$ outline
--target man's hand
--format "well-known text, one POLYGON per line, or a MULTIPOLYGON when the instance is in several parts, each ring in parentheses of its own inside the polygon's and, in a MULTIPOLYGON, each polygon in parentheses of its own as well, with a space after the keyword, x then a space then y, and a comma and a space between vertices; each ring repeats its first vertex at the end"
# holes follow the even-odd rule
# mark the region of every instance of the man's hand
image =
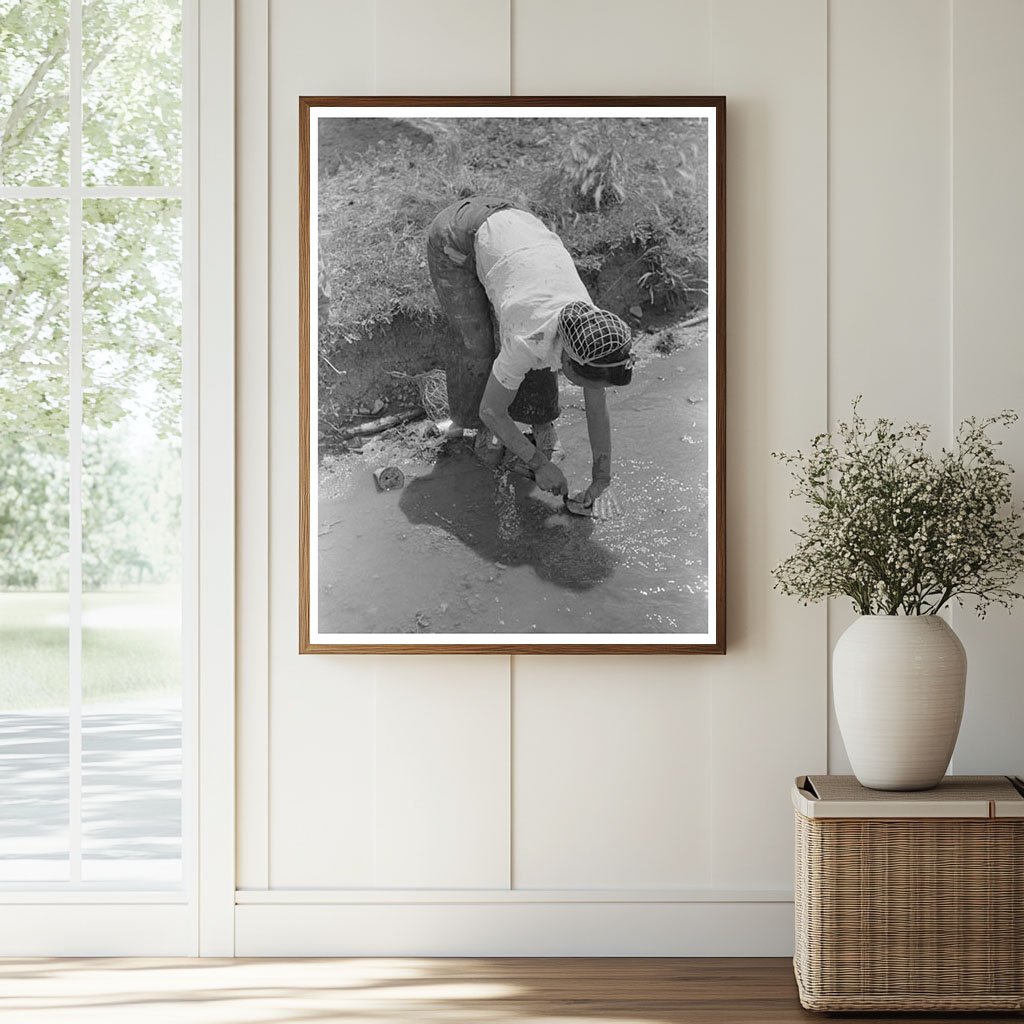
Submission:
POLYGON ((545 458, 540 466, 534 470, 535 481, 542 489, 553 494, 564 496, 568 494, 568 487, 566 479, 562 471, 545 458))
POLYGON ((614 494, 608 488, 608 483, 592 485, 588 490, 565 500, 566 508, 575 515, 602 520, 609 520, 617 517, 623 513, 614 494))
POLYGON ((607 489, 607 484, 592 501, 593 517, 597 519, 608 520, 616 518, 622 514, 621 508, 613 491, 607 489))

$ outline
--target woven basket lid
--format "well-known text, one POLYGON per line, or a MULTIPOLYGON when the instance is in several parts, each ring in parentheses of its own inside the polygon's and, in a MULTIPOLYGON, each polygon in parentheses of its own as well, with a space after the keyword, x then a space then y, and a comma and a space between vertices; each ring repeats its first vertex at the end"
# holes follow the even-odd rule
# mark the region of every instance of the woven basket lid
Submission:
POLYGON ((1024 782, 1005 776, 948 776, 932 790, 907 792, 874 790, 863 787, 853 776, 839 775, 800 776, 794 784, 792 795, 794 807, 808 818, 1024 818, 1024 782))

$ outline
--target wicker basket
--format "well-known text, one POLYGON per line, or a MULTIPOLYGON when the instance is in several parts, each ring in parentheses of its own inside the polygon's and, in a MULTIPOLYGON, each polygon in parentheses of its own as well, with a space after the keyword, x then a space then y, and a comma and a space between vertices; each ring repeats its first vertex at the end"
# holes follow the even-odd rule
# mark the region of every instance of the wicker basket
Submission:
POLYGON ((850 776, 816 776, 798 779, 792 796, 796 810, 796 949, 794 965, 802 1006, 821 1011, 1024 1010, 1024 784, 1004 777, 949 777, 937 789, 921 793, 885 793, 864 789, 850 776))

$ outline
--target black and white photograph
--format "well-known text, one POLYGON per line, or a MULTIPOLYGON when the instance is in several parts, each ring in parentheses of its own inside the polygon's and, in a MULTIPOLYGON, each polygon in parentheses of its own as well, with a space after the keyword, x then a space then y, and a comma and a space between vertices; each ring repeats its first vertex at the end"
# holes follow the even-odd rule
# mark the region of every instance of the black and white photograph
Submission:
POLYGON ((724 103, 721 99, 395 100, 303 98, 300 104, 300 505, 300 648, 303 652, 450 650, 721 652, 724 648, 724 321, 724 103))

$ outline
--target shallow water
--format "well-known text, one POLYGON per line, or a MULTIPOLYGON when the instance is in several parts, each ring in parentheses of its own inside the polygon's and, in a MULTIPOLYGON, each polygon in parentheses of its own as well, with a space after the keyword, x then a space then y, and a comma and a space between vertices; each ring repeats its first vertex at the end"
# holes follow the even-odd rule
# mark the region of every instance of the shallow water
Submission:
MULTIPOLYGON (((622 512, 616 519, 600 521, 571 516, 560 499, 540 491, 531 480, 485 468, 467 451, 458 451, 431 464, 409 461, 400 464, 408 481, 402 490, 379 492, 371 472, 381 464, 372 455, 350 457, 319 502, 320 631, 334 633, 503 633, 705 632, 707 621, 707 450, 706 345, 693 344, 668 356, 656 356, 637 369, 632 386, 608 392, 613 430, 613 488, 622 512)), ((590 454, 581 393, 563 380, 559 435, 564 454, 561 464, 574 494, 590 484, 590 454)))

